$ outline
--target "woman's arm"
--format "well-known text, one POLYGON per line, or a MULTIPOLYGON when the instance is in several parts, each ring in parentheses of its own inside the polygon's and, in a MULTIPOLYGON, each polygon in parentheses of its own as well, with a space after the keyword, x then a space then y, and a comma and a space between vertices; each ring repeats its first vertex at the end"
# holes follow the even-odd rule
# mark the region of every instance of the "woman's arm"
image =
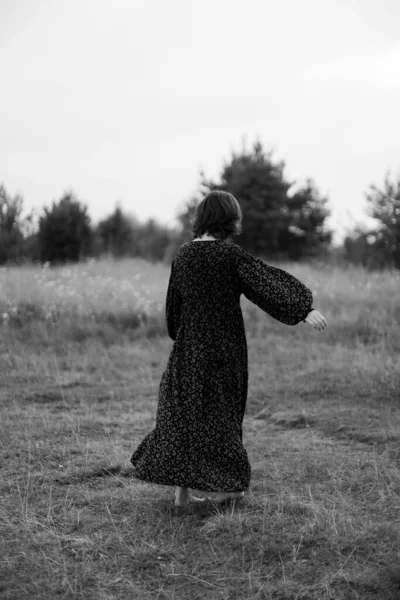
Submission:
POLYGON ((248 253, 236 245, 235 250, 237 254, 237 271, 240 290, 249 300, 258 306, 265 312, 277 320, 288 325, 295 325, 306 320, 313 308, 313 299, 312 292, 301 281, 282 269, 269 265, 259 258, 248 253))
POLYGON ((326 328, 327 322, 324 316, 313 308, 313 297, 311 291, 295 277, 283 270, 269 265, 259 258, 252 255, 235 245, 235 250, 237 254, 237 264, 240 287, 243 294, 251 301, 274 318, 288 325, 295 325, 303 321, 310 324, 318 331, 326 328))

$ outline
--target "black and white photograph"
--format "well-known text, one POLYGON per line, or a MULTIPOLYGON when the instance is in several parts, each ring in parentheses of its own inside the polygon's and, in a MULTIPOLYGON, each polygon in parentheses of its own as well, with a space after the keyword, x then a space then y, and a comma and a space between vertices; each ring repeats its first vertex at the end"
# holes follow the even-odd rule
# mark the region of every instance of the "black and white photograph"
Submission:
POLYGON ((400 2, 391 0, 0 0, 0 600, 400 600, 400 2))

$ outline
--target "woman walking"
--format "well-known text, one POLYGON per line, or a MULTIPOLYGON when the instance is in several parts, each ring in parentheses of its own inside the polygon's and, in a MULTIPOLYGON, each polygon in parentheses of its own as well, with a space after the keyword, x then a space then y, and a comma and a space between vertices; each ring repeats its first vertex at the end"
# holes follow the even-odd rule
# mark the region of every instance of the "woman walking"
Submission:
POLYGON ((231 241, 231 236, 240 233, 242 216, 238 201, 228 192, 214 191, 208 194, 197 207, 193 225, 194 240, 180 246, 173 260, 166 299, 166 317, 168 333, 174 342, 167 366, 161 378, 155 428, 145 437, 131 457, 135 477, 145 481, 175 487, 175 504, 182 507, 192 500, 188 489, 219 493, 213 501, 220 502, 243 497, 250 484, 251 468, 242 440, 242 426, 248 390, 248 365, 247 344, 240 300, 241 293, 274 318, 287 325, 295 325, 304 320, 319 331, 327 326, 326 319, 312 307, 312 293, 306 286, 286 271, 270 266, 231 241))

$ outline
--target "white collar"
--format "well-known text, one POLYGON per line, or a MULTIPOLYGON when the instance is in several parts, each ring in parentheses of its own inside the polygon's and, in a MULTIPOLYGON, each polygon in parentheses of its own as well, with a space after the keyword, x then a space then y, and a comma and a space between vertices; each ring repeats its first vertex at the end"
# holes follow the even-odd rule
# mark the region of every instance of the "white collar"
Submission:
POLYGON ((192 241, 215 240, 217 239, 211 235, 206 233, 204 234, 198 238, 192 241))

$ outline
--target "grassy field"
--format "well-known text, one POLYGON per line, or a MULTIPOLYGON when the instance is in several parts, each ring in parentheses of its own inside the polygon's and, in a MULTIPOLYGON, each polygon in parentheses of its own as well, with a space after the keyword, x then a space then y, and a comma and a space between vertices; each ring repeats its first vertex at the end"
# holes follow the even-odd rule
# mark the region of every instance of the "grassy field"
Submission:
POLYGON ((337 600, 400 599, 400 275, 339 268, 284 265, 314 291, 316 307, 329 319, 329 329, 321 334, 304 324, 294 327, 282 326, 243 299, 249 349, 250 386, 243 438, 253 467, 252 486, 243 503, 234 508, 219 509, 212 505, 174 509, 172 488, 144 484, 130 477, 129 456, 154 423, 158 387, 172 344, 165 331, 164 304, 169 268, 137 261, 91 263, 67 269, 0 269, 0 366, 1 374, 0 455, 0 599, 174 600, 194 599, 225 600, 337 600))

